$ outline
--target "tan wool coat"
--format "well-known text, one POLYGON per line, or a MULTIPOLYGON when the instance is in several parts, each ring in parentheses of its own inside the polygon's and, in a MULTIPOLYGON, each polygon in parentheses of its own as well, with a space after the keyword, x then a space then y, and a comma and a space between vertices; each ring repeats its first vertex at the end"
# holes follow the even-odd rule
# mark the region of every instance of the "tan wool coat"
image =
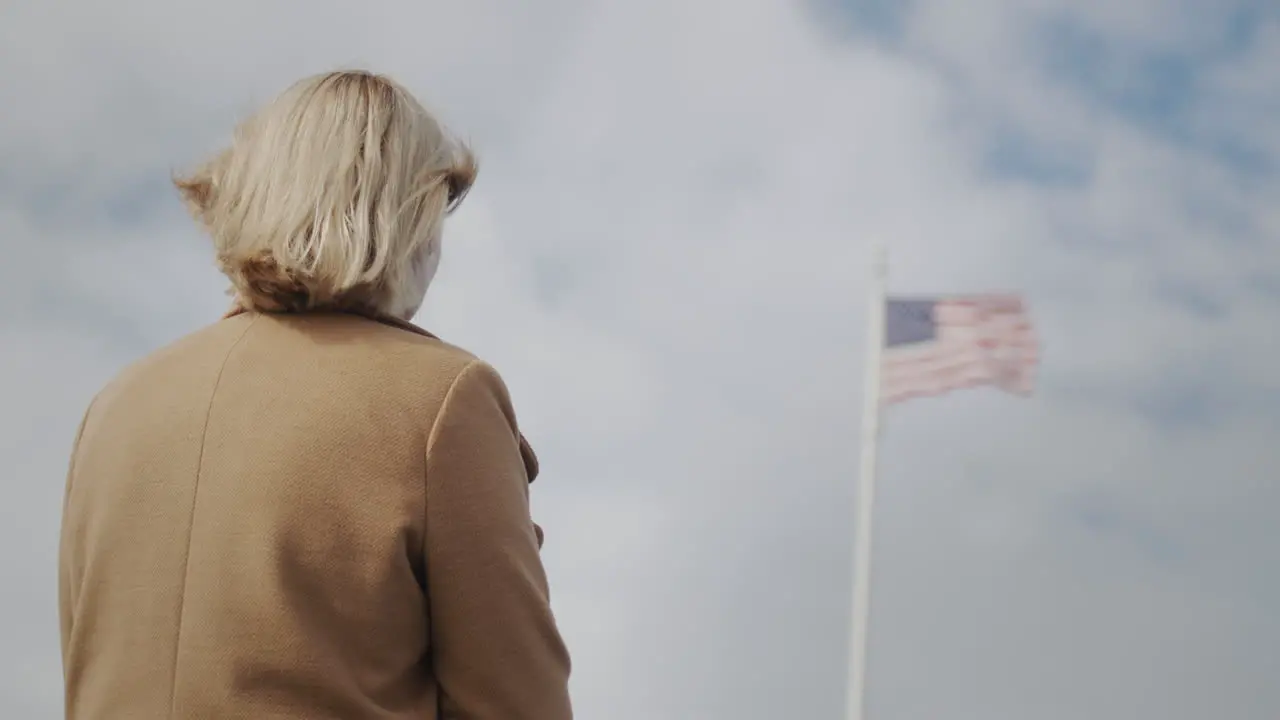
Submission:
POLYGON ((538 470, 534 455, 519 433, 505 385, 489 365, 409 324, 339 313, 273 314, 239 312, 146 358, 123 372, 94 399, 77 438, 67 484, 60 553, 60 606, 67 717, 74 720, 238 719, 373 720, 568 720, 569 658, 553 618, 540 554, 541 534, 530 518, 528 486, 538 470))

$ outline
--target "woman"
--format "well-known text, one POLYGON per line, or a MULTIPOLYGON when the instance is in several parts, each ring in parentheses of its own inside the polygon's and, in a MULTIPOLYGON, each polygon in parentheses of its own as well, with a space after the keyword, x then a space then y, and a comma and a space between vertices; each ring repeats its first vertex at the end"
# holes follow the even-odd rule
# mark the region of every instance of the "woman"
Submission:
POLYGON ((213 239, 218 264, 232 284, 237 307, 226 317, 127 368, 94 399, 79 431, 69 473, 61 539, 60 604, 68 719, 216 718, 554 720, 570 719, 569 660, 551 611, 527 494, 538 464, 517 428, 507 391, 492 367, 411 324, 438 264, 443 220, 474 182, 475 162, 403 88, 386 78, 362 72, 336 72, 303 80, 238 128, 231 146, 177 185, 193 215, 213 239))

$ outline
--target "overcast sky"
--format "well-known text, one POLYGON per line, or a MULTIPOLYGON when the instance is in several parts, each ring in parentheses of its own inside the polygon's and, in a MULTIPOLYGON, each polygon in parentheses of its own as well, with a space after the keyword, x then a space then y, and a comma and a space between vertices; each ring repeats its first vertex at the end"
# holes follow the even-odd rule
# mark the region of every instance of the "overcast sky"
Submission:
POLYGON ((70 442, 87 401, 125 363, 215 319, 227 304, 205 240, 184 216, 167 178, 220 146, 236 120, 300 76, 354 64, 394 74, 474 145, 483 163, 478 187, 447 229, 443 268, 419 322, 490 361, 504 374, 545 470, 533 492, 558 616, 574 654, 576 710, 584 720, 820 720, 843 712, 868 245, 874 237, 890 243, 892 289, 919 294, 1018 288, 1026 293, 1045 348, 1039 395, 1028 401, 979 390, 895 407, 886 417, 879 499, 870 676, 872 720, 1272 720, 1280 708, 1280 127, 1280 7, 1271 0, 600 0, 353 2, 10 0, 0 7, 0 489, 0 717, 38 720, 62 716, 55 576, 60 503, 70 442))

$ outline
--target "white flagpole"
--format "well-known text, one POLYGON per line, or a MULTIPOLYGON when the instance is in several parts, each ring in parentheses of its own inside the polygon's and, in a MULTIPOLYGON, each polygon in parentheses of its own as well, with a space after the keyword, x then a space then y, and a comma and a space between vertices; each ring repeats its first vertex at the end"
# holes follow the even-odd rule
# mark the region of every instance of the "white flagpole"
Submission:
POLYGON ((885 335, 885 319, 887 260, 884 245, 877 243, 873 246, 868 317, 867 347, 861 427, 860 466, 856 499, 856 532, 854 548, 854 578, 852 592, 852 616, 848 671, 847 720, 865 720, 868 635, 871 597, 871 570, 874 506, 881 403, 881 369, 885 335))

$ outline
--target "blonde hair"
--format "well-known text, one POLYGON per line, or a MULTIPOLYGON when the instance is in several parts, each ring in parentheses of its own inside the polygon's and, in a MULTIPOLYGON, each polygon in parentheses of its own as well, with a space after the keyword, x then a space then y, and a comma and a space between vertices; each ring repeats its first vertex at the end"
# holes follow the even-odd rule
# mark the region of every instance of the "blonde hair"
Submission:
POLYGON ((433 116, 402 87, 387 77, 361 71, 342 71, 312 76, 295 84, 237 128, 231 145, 186 177, 173 180, 192 215, 212 236, 219 268, 229 278, 238 301, 245 309, 267 311, 352 310, 394 315, 407 319, 417 311, 438 261, 442 220, 457 207, 476 179, 476 159, 466 147, 450 138, 433 116))

